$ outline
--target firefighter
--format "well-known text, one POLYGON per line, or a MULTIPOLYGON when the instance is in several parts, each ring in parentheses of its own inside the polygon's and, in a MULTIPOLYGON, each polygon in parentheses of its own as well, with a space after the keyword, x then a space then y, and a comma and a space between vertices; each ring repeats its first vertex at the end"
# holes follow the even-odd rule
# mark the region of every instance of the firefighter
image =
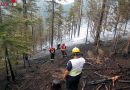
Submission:
POLYGON ((50 59, 53 63, 55 56, 55 49, 56 48, 52 47, 49 49, 50 55, 50 59))
POLYGON ((63 78, 66 80, 66 84, 67 90, 78 90, 78 86, 82 71, 83 67, 83 66, 85 63, 85 59, 84 58, 80 56, 80 49, 76 47, 72 49, 73 59, 70 59, 67 64, 67 66, 64 72, 63 78))
POLYGON ((57 50, 61 49, 60 48, 60 43, 58 43, 57 46, 57 50))
POLYGON ((66 50, 66 46, 64 42, 63 44, 61 44, 60 48, 63 58, 67 56, 66 50))

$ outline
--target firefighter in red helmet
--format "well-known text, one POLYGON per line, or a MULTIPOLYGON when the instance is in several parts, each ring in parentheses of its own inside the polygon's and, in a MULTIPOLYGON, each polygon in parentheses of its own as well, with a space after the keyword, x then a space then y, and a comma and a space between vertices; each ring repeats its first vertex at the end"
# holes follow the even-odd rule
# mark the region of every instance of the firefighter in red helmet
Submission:
POLYGON ((55 48, 52 46, 49 50, 50 54, 50 58, 51 62, 53 62, 55 57, 55 48))
POLYGON ((63 58, 67 56, 66 50, 66 46, 64 42, 63 44, 61 44, 60 48, 63 58))

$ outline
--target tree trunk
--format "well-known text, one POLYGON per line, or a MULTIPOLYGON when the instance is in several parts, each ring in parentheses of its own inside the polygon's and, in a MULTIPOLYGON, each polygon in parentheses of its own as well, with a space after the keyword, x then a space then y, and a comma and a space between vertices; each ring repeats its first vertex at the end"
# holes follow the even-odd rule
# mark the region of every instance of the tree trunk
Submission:
POLYGON ((5 55, 7 59, 8 62, 11 75, 13 82, 15 79, 15 77, 12 67, 9 56, 7 46, 5 48, 5 55))
POLYGON ((103 0, 102 9, 100 18, 99 22, 99 26, 98 24, 96 34, 95 40, 96 50, 98 54, 98 50, 99 44, 100 36, 102 24, 104 12, 106 4, 106 0, 103 0))
MULTIPOLYGON (((9 73, 8 64, 7 60, 6 53, 5 51, 5 65, 7 77, 6 75, 7 79, 8 82, 9 80, 9 73)), ((2 10, 0 5, 0 23, 2 23, 2 10)))
POLYGON ((88 35, 89 25, 90 21, 88 21, 87 30, 86 39, 85 43, 87 44, 88 40, 88 35))
POLYGON ((117 33, 117 28, 119 21, 120 15, 119 17, 118 15, 117 20, 114 30, 114 38, 113 36, 114 44, 113 45, 114 53, 116 53, 116 47, 117 41, 116 37, 117 33))
POLYGON ((73 37, 73 22, 71 28, 72 28, 71 31, 71 40, 73 37))
MULTIPOLYGON (((105 34, 106 25, 108 20, 107 21, 109 12, 110 6, 111 5, 108 6, 107 4, 106 9, 105 17, 104 28, 103 34, 105 37, 104 33, 105 34)), ((110 4, 110 1, 107 0, 106 2, 110 4)))
POLYGON ((128 20, 127 18, 125 25, 124 31, 123 35, 125 36, 125 34, 128 22, 128 20))
POLYGON ((61 32, 60 34, 60 28, 58 24, 58 39, 56 40, 60 41, 60 36, 61 32))
MULTIPOLYGON (((34 39, 34 29, 33 25, 31 25, 32 33, 32 43, 33 41, 32 45, 33 49, 33 54, 35 50, 34 39)), ((31 21, 33 19, 32 14, 32 9, 31 12, 31 21)))
POLYGON ((74 28, 74 24, 75 26, 74 21, 74 16, 72 16, 73 18, 71 28, 72 28, 71 35, 71 40, 73 38, 74 28))
POLYGON ((71 28, 72 28, 71 35, 71 40, 73 38, 74 28, 74 15, 73 18, 71 28))
MULTIPOLYGON (((23 17, 26 18, 27 18, 27 4, 26 0, 23 0, 23 17)), ((24 32, 26 37, 27 24, 26 22, 25 25, 25 31, 24 32)))
POLYGON ((53 39, 54 35, 53 37, 54 33, 54 0, 52 0, 52 26, 51 30, 52 28, 51 35, 52 33, 51 38, 51 48, 53 45, 53 39))
POLYGON ((23 15, 26 19, 27 17, 27 8, 26 3, 27 5, 26 0, 23 0, 23 10, 24 8, 23 13, 23 15))
POLYGON ((49 42, 48 40, 49 46, 50 48, 51 46, 51 32, 49 28, 48 34, 48 38, 49 42))
POLYGON ((7 78, 7 81, 9 81, 9 71, 8 64, 6 56, 5 57, 5 61, 6 73, 7 77, 6 75, 7 78))
POLYGON ((42 52, 42 47, 44 42, 43 35, 43 29, 41 24, 40 23, 39 28, 40 32, 39 30, 40 34, 39 32, 40 36, 40 39, 38 43, 39 45, 40 43, 40 49, 42 52))
POLYGON ((42 47, 44 42, 43 35, 44 31, 43 30, 42 24, 39 25, 40 33, 40 47, 42 52, 42 47))
POLYGON ((128 4, 127 11, 126 16, 127 14, 126 18, 126 22, 124 32, 123 36, 124 35, 125 35, 126 30, 129 19, 130 13, 129 14, 130 6, 130 1, 128 0, 128 4))
POLYGON ((74 38, 76 34, 76 28, 77 26, 75 22, 74 25, 74 38))
POLYGON ((83 0, 80 1, 80 7, 79 14, 79 18, 78 31, 78 38, 80 34, 81 21, 82 19, 82 12, 83 4, 83 0))
POLYGON ((69 42, 71 39, 71 25, 68 25, 69 29, 69 42))

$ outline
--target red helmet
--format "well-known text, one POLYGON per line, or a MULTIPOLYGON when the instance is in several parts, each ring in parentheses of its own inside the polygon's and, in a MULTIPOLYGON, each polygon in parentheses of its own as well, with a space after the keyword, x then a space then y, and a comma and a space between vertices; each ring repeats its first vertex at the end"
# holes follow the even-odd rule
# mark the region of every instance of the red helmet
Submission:
POLYGON ((16 3, 16 0, 11 0, 12 3, 16 3))

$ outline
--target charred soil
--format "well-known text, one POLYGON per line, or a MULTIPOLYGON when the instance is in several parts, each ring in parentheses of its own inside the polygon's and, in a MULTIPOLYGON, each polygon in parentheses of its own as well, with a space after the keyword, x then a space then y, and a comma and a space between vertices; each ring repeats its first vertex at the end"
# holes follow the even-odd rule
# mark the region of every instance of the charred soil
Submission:
MULTIPOLYGON (((80 48, 84 58, 86 58, 86 62, 87 62, 84 67, 82 75, 79 86, 79 90, 96 90, 96 87, 101 84, 103 83, 101 82, 100 84, 100 80, 109 79, 105 77, 112 77, 116 75, 120 76, 119 80, 115 81, 115 85, 114 86, 115 90, 130 90, 130 67, 130 54, 127 55, 127 57, 123 57, 122 54, 116 54, 114 57, 114 59, 107 56, 109 54, 107 54, 104 56, 109 58, 105 59, 105 58, 102 59, 99 64, 97 57, 99 56, 97 55, 96 54, 93 58, 93 60, 89 59, 88 58, 87 54, 88 50, 94 50, 94 48, 93 44, 85 45, 87 44, 78 44, 80 45, 75 45, 80 48), (95 82, 99 82, 99 84, 94 84, 92 83, 97 83, 95 82)), ((17 71, 16 77, 16 81, 14 82, 9 82, 8 86, 9 84, 10 89, 5 89, 8 90, 52 90, 53 82, 55 80, 60 80, 61 90, 66 90, 65 87, 65 81, 62 79, 63 75, 64 68, 65 68, 68 61, 68 60, 72 58, 71 55, 71 49, 75 46, 70 46, 72 47, 67 47, 67 55, 69 55, 65 58, 62 58, 62 54, 61 54, 60 50, 56 50, 56 56, 54 62, 50 62, 50 57, 48 54, 47 56, 40 59, 35 60, 31 60, 31 67, 27 67, 25 68, 18 66, 17 71)), ((109 82, 108 82, 105 84, 111 87, 112 87, 112 85, 111 81, 109 82)), ((0 90, 4 90, 3 88, 0 90)), ((104 90, 106 89, 101 89, 104 90)), ((112 90, 111 88, 110 90, 112 90)))

